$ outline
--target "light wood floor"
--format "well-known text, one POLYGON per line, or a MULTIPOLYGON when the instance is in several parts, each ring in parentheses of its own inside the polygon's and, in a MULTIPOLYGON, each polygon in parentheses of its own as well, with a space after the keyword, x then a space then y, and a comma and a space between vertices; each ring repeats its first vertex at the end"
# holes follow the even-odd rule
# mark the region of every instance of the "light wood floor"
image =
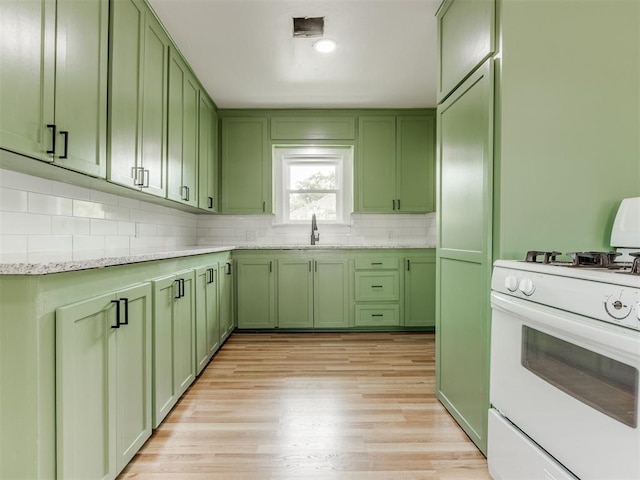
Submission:
POLYGON ((224 346, 156 432, 121 474, 120 479, 187 480, 191 479, 258 480, 280 479, 400 480, 489 479, 485 459, 436 399, 434 391, 434 335, 422 333, 349 333, 259 334, 235 333, 224 346))

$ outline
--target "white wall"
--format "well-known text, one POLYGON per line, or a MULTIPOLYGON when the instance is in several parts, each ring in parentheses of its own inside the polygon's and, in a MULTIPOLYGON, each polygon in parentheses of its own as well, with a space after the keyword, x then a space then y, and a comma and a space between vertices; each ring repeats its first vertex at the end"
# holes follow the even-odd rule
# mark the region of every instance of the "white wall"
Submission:
MULTIPOLYGON (((197 245, 308 245, 310 241, 310 225, 292 227, 272 226, 273 216, 230 216, 186 213, 180 210, 15 172, 0 168, 0 263, 43 262, 69 261, 103 257, 125 256, 138 251, 160 251, 178 247, 197 245)), ((434 246, 436 237, 435 214, 405 214, 395 215, 353 214, 351 226, 330 226, 319 223, 320 245, 335 245, 434 246)))

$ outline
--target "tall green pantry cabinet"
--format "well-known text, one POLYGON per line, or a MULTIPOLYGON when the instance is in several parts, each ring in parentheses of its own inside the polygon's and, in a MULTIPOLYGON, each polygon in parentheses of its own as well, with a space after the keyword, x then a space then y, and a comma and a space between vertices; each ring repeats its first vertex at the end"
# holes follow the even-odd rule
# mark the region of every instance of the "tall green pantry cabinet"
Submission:
POLYGON ((438 242, 436 260, 436 354, 436 395, 482 452, 486 453, 489 398, 489 293, 492 264, 493 164, 493 60, 489 57, 493 50, 494 4, 488 0, 473 2, 461 0, 446 0, 438 11, 438 34, 440 54, 439 103, 437 110, 438 136, 438 242))

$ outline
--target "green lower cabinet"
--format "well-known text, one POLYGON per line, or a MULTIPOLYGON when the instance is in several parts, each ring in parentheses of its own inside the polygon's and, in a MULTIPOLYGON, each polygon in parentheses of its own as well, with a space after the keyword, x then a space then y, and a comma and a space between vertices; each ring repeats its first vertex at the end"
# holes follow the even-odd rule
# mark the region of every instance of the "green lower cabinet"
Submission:
POLYGON ((407 327, 435 327, 435 293, 436 287, 435 256, 429 257, 405 257, 404 285, 404 325, 407 327))
POLYGON ((244 329, 263 328, 274 328, 276 324, 275 304, 276 262, 272 259, 256 258, 237 261, 237 304, 238 328, 244 329))
POLYGON ((349 326, 349 277, 348 260, 336 259, 319 259, 314 261, 314 328, 344 328, 349 326))
POLYGON ((195 277, 193 269, 153 280, 154 330, 153 340, 154 350, 154 400, 153 421, 154 429, 158 426, 194 380, 196 375, 195 362, 195 323, 194 290, 195 277))
POLYGON ((147 283, 117 292, 103 295, 56 309, 56 372, 57 478, 114 479, 151 435, 152 420, 151 395, 152 386, 151 347, 151 285, 147 283))
POLYGON ((314 301, 313 274, 312 269, 313 261, 304 259, 285 259, 278 260, 278 327, 283 328, 311 328, 314 324, 314 301))
POLYGON ((233 281, 233 268, 230 256, 227 261, 219 264, 218 274, 219 290, 219 318, 220 346, 229 337, 235 328, 234 318, 233 297, 233 290, 234 286, 233 281))
POLYGON ((196 360, 197 374, 199 375, 218 349, 220 345, 220 330, 218 310, 218 266, 216 265, 202 267, 195 270, 196 334, 196 360))

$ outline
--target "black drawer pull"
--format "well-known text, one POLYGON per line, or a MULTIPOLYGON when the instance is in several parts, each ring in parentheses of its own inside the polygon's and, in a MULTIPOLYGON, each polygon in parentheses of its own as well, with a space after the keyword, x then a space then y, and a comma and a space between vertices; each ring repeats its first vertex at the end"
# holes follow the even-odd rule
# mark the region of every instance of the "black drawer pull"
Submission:
POLYGON ((116 305, 116 325, 112 325, 111 328, 120 328, 121 323, 120 322, 120 301, 118 300, 111 300, 111 303, 115 303, 116 305))
MULTIPOLYGON (((56 137, 57 133, 56 132, 56 128, 57 128, 55 124, 47 124, 47 128, 50 128, 52 131, 52 145, 51 150, 47 150, 46 153, 49 154, 55 154, 56 146, 56 137)), ((118 327, 113 327, 116 328, 118 327)))
POLYGON ((60 133, 64 138, 64 151, 63 155, 58 158, 62 159, 67 159, 68 157, 68 150, 69 132, 67 131, 60 131, 60 133))
POLYGON ((371 288, 383 288, 383 286, 381 285, 372 285, 371 288))
POLYGON ((372 266, 377 265, 383 265, 383 262, 372 262, 371 264, 372 266))
POLYGON ((385 315, 381 314, 373 314, 370 316, 375 317, 382 317, 385 315))

